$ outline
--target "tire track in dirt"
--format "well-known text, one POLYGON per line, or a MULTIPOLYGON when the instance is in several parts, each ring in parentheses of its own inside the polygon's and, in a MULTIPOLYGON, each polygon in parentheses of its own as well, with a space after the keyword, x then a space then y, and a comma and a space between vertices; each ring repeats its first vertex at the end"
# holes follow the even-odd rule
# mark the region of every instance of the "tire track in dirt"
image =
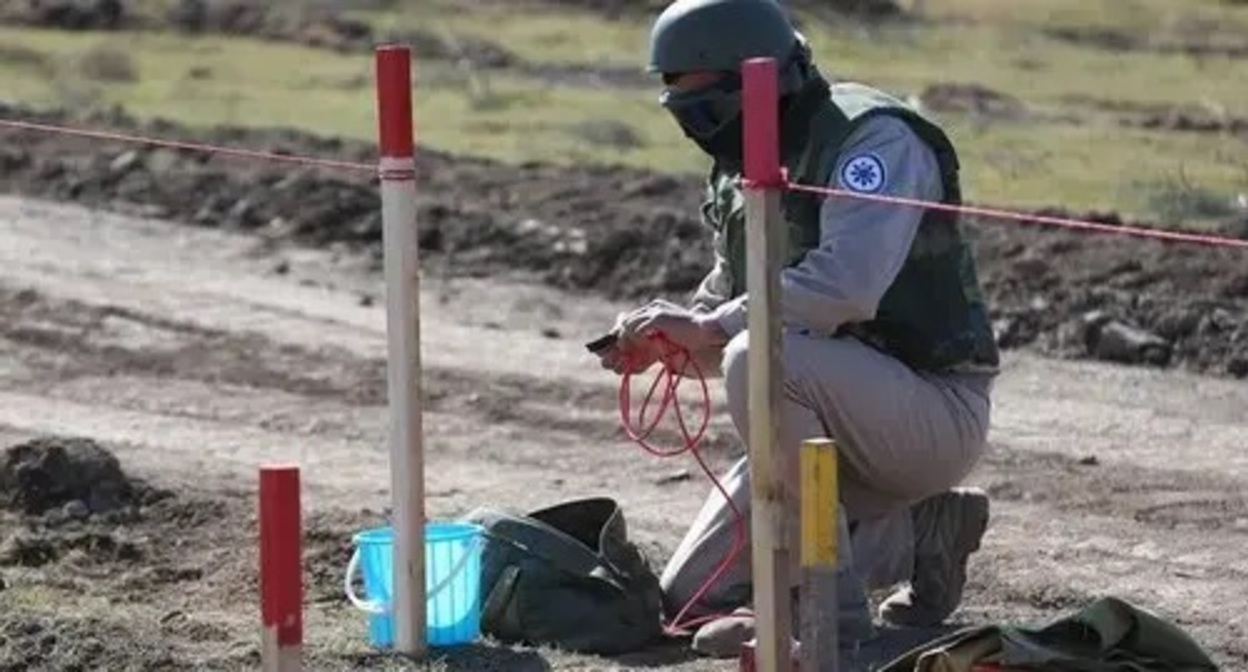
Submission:
MULTIPOLYGON (((273 343, 259 336, 204 329, 140 313, 52 300, 29 291, 16 292, 0 289, 0 303, 12 317, 0 329, 11 341, 56 353, 74 352, 74 362, 58 371, 57 380, 36 386, 58 397, 66 397, 67 378, 98 377, 114 370, 151 378, 150 388, 171 384, 157 377, 210 384, 216 389, 202 392, 205 400, 258 391, 293 395, 304 404, 321 399, 332 402, 311 412, 312 434, 341 433, 363 421, 380 423, 381 411, 333 420, 334 405, 377 407, 384 404, 384 362, 326 349, 312 351, 273 343), (131 349, 107 332, 106 319, 119 315, 140 324, 173 332, 157 339, 172 346, 164 353, 131 349)), ((533 375, 487 376, 465 370, 430 367, 425 374, 431 414, 468 414, 484 425, 510 426, 568 433, 589 441, 627 443, 614 416, 615 398, 605 390, 579 388, 533 375)), ((1211 480, 1166 470, 1148 470, 1119 466, 1110 468, 1118 482, 1105 484, 1095 468, 1079 467, 1079 461, 1098 459, 1032 452, 1007 452, 996 456, 999 468, 1024 466, 1023 474, 1046 470, 1040 485, 1061 483, 1072 492, 1122 492, 1150 507, 1137 514, 1175 525, 1198 515, 1205 525, 1248 525, 1248 503, 1232 496, 1234 484, 1210 488, 1198 484, 1211 480), (1174 485, 1186 481, 1197 485, 1193 487, 1174 485), (1155 502, 1157 493, 1170 495, 1155 502)), ((1051 500, 1063 506, 1062 493, 1008 481, 995 486, 994 496, 1006 499, 1051 500)), ((68 399, 87 403, 126 387, 106 378, 95 385, 68 395, 68 399)), ((732 451, 739 444, 722 422, 712 434, 708 452, 719 456, 732 451)), ((176 404, 170 408, 146 409, 141 393, 124 408, 191 417, 176 404)), ((487 456, 508 463, 506 450, 487 456)), ((1121 503, 1120 498, 1102 501, 1101 507, 1121 503)), ((383 438, 375 434, 368 439, 381 446, 383 438)), ((274 423, 267 417, 263 421, 267 430, 274 423)))
POLYGON ((1173 372, 1149 371, 1068 361, 1058 371, 1031 357, 1010 358, 997 386, 995 407, 993 411, 993 435, 1016 448, 1064 454, 1077 459, 1092 457, 1106 463, 1127 464, 1154 469, 1211 473, 1248 481, 1248 428, 1243 409, 1248 408, 1248 387, 1239 382, 1173 372))
MULTIPOLYGON (((1121 461, 1103 463, 1094 458, 1074 458, 1066 454, 1018 449, 997 445, 990 449, 979 471, 979 478, 989 478, 988 491, 995 501, 1006 501, 1048 506, 1066 514, 1115 516, 1151 527, 1182 532, 1217 531, 1225 538, 1235 535, 1248 535, 1248 482, 1242 476, 1144 467, 1121 461)), ((1248 577, 1248 565, 1243 572, 1248 577)))
MULTIPOLYGON (((0 276, 11 290, 45 295, 80 306, 95 306, 106 313, 157 315, 185 331, 266 338, 281 347, 294 346, 380 361, 385 355, 385 308, 360 304, 350 291, 325 285, 322 278, 329 274, 334 282, 377 293, 379 278, 325 261, 330 255, 295 249, 287 251, 297 268, 301 254, 314 259, 307 277, 296 281, 289 274, 273 275, 271 259, 254 237, 123 217, 80 208, 0 197, 0 276), (49 234, 49 227, 59 227, 57 236, 49 234)), ((478 287, 469 281, 447 288, 428 277, 421 298, 422 355, 428 368, 452 366, 496 376, 531 375, 536 362, 541 364, 544 379, 592 388, 609 389, 611 380, 579 346, 571 347, 562 339, 589 340, 613 321, 614 312, 593 301, 570 303, 559 297, 555 306, 542 304, 557 293, 539 289, 532 297, 522 288, 478 287), (561 323, 560 336, 552 339, 544 325, 555 318, 561 323)))
POLYGON ((993 516, 983 549, 972 560, 963 618, 978 622, 1010 619, 1044 623, 1058 612, 1069 613, 1102 596, 1114 595, 1160 614, 1187 631, 1228 669, 1238 669, 1248 658, 1248 618, 1238 606, 1248 579, 1248 565, 1243 562, 1244 539, 1248 532, 1248 480, 1240 473, 1223 473, 1141 466, 1122 459, 1100 461, 1060 452, 1040 451, 1007 443, 993 446, 970 480, 988 491, 993 501, 993 516))
MULTIPOLYGON (((322 422, 320 416, 335 405, 305 410, 312 424, 308 432, 315 453, 335 454, 343 451, 319 443, 363 422, 375 429, 369 436, 345 436, 348 441, 368 440, 380 451, 384 409, 362 401, 356 392, 360 387, 383 388, 381 362, 355 359, 344 353, 311 352, 292 346, 281 347, 282 357, 267 356, 275 345, 253 336, 232 343, 233 334, 208 332, 154 320, 190 339, 210 338, 215 345, 183 344, 201 353, 218 353, 224 361, 194 362, 184 368, 176 363, 192 361, 173 356, 171 365, 144 366, 142 353, 115 346, 94 349, 84 336, 72 344, 63 340, 39 341, 35 346, 76 353, 81 369, 94 374, 111 369, 174 377, 175 381, 195 381, 216 388, 202 393, 207 400, 246 392, 263 398, 280 392, 309 403, 321 398, 347 406, 374 406, 362 414, 339 422, 322 422), (366 371, 366 384, 343 384, 325 371, 366 371), (280 367, 305 371, 322 384, 308 385, 292 380, 280 367), (251 355, 235 373, 231 373, 234 354, 242 348, 251 355), (215 376, 202 375, 206 372, 225 372, 215 376)), ((1235 480, 1119 464, 1102 467, 1064 454, 998 448, 989 455, 984 472, 997 475, 988 488, 997 501, 1039 503, 1062 511, 1102 514, 1128 512, 1134 520, 1162 529, 1185 526, 1248 532, 1248 501, 1236 493, 1243 488, 1235 480)), ((506 447, 506 433, 540 430, 565 437, 551 441, 547 465, 558 471, 575 471, 587 441, 626 443, 609 412, 568 413, 587 404, 601 404, 605 410, 614 400, 603 391, 577 390, 537 378, 512 375, 493 380, 462 371, 431 370, 433 397, 429 415, 435 435, 448 416, 468 416, 475 425, 490 426, 503 433, 501 440, 463 446, 464 456, 485 463, 504 465, 536 481, 562 484, 532 467, 531 456, 512 454, 506 447)), ((206 419, 222 425, 202 432, 216 438, 185 440, 205 447, 214 443, 270 445, 283 441, 251 435, 230 436, 223 422, 256 421, 255 417, 219 417, 215 412, 206 419)), ((109 399, 123 408, 191 419, 178 395, 165 393, 169 408, 141 408, 151 400, 140 392, 129 400, 109 399)), ((45 393, 84 403, 98 401, 100 393, 90 385, 76 388, 63 380, 45 386, 45 393)), ((27 306, 41 305, 38 315, 47 326, 59 315, 82 317, 91 312, 78 305, 69 310, 28 294, 22 295, 27 306)), ((595 459, 600 467, 628 468, 635 458, 613 451, 595 459)), ((170 384, 168 379, 138 379, 123 388, 147 385, 150 395, 170 384)), ((89 418, 93 411, 79 408, 58 415, 89 418)), ((10 397, 10 408, 21 409, 29 406, 10 397)), ((8 325, 24 335, 21 319, 8 325)), ((150 433, 173 431, 159 423, 150 433)), ((104 386, 119 382, 113 379, 103 379, 104 386)), ((131 314, 129 318, 142 322, 142 315, 131 314)), ((104 424, 135 422, 125 419, 104 424)), ((732 442, 728 432, 718 435, 732 442)), ((134 441, 123 434, 117 440, 134 441)))
MULTIPOLYGON (((340 340, 342 303, 328 307, 332 319, 291 309, 279 292, 266 292, 257 312, 276 312, 282 319, 260 318, 212 326, 219 307, 206 302, 195 312, 171 297, 150 301, 148 284, 158 284, 159 272, 123 274, 121 286, 107 286, 118 279, 93 270, 90 262, 59 277, 50 267, 19 276, 46 291, 6 289, 0 292, 16 319, 3 326, 37 370, 41 360, 56 359, 55 374, 28 382, 23 389, 84 405, 79 416, 88 417, 99 404, 158 415, 150 421, 132 418, 114 423, 162 426, 171 417, 203 420, 196 443, 286 447, 268 452, 278 458, 300 446, 303 453, 340 454, 345 446, 326 445, 322 435, 353 427, 347 439, 367 439, 375 467, 365 477, 346 470, 334 478, 364 488, 384 482, 384 362, 376 356, 385 326, 359 319, 351 337, 340 340), (303 398, 303 415, 318 416, 301 422, 299 414, 274 421, 272 396, 303 398), (277 435, 238 436, 236 428, 215 426, 226 419, 278 430, 277 435), (244 404, 270 410, 258 419, 254 408, 222 412, 219 400, 252 395, 244 404), (283 435, 303 423, 312 428, 293 437, 283 435), (281 321, 309 324, 307 331, 282 326, 281 321), (202 389, 170 394, 169 386, 194 388, 196 383, 202 389), (164 346, 155 352, 126 344, 149 347, 155 341, 164 346), (91 282, 73 282, 74 276, 93 275, 91 282), (125 372, 131 381, 118 381, 115 372, 125 372), (128 328, 118 328, 118 316, 124 316, 128 328), (360 425, 375 429, 360 437, 360 425), (75 353, 69 362, 60 353, 75 353)), ((514 501, 515 507, 546 504, 565 480, 545 478, 543 472, 584 473, 586 442, 615 440, 624 450, 608 446, 594 461, 595 470, 609 462, 614 473, 657 471, 641 481, 661 480, 677 468, 652 462, 622 437, 614 420, 616 397, 610 385, 576 385, 563 378, 534 376, 522 356, 501 361, 526 374, 499 372, 493 362, 475 357, 457 360, 466 366, 438 366, 435 362, 454 358, 438 347, 425 364, 430 471, 458 483, 478 481, 473 494, 488 496, 492 479, 475 477, 471 469, 445 468, 433 454, 452 444, 456 455, 486 473, 506 464, 507 479, 549 484, 551 493, 514 501), (545 468, 534 468, 534 456, 507 446, 529 440, 538 429, 546 441, 545 468), (456 418, 466 412, 474 426, 456 418)), ((635 516, 660 523, 671 513, 658 500, 651 514, 634 506, 635 516)), ((324 301, 322 293, 302 287, 301 297, 324 301)), ((160 450, 161 437, 152 435, 142 446, 160 450)), ((453 486, 448 507, 465 502, 453 486)), ((226 287, 224 303, 243 293, 226 287)), ((599 382, 610 381, 609 374, 589 370, 599 382)), ((186 282, 181 290, 192 294, 202 288, 186 282)), ((519 300, 524 310, 535 309, 531 300, 519 300)), ((683 498, 693 507, 701 493, 683 498)), ((133 459, 141 459, 145 451, 136 447, 133 459)), ((427 334, 447 329, 435 323, 427 334)), ((76 417, 76 412, 64 411, 60 417, 76 417)), ((480 329, 461 330, 477 337, 480 329)), ((473 338, 459 339, 471 347, 473 338)))
MULTIPOLYGON (((217 389, 203 392, 204 400, 250 392, 292 395, 304 404, 323 399, 330 403, 315 411, 314 434, 329 426, 340 433, 362 418, 349 415, 337 421, 321 417, 333 413, 335 405, 370 407, 384 406, 384 362, 326 348, 316 351, 274 343, 256 335, 209 330, 139 313, 53 300, 28 291, 14 292, 0 287, 0 305, 10 317, 0 330, 10 341, 53 353, 74 352, 73 362, 61 367, 54 379, 31 387, 64 397, 68 378, 94 378, 119 370, 132 376, 151 377, 150 387, 171 384, 161 378, 204 383, 217 389), (155 337, 170 346, 159 353, 129 347, 108 331, 107 319, 118 314, 137 324, 172 332, 155 337)), ((614 412, 618 400, 606 390, 580 388, 534 375, 484 375, 463 369, 431 367, 426 370, 426 390, 431 414, 471 414, 477 421, 491 425, 515 425, 573 434, 594 441, 625 441, 614 412)), ((1043 468, 1046 478, 1038 483, 1004 482, 993 492, 996 497, 1061 500, 1060 487, 1075 492, 1117 492, 1146 500, 1151 509, 1140 514, 1162 521, 1180 522, 1190 515, 1202 513, 1206 526, 1223 518, 1248 528, 1248 506, 1243 498, 1226 498, 1236 490, 1234 478, 1209 487, 1216 479, 1183 472, 1118 465, 1110 468, 1114 483, 1106 484, 1096 468, 1080 462, 1100 462, 1090 452, 1078 458, 1054 452, 994 452, 998 468, 1019 467, 1030 476, 1043 468), (1157 503, 1149 500, 1152 495, 1169 492, 1173 496, 1157 503), (1173 494, 1194 491, 1190 497, 1174 499, 1173 494)), ((719 456, 732 450, 738 443, 721 421, 712 435, 708 451, 719 456)), ((109 389, 68 395, 72 399, 87 402, 126 387, 106 378, 97 384, 109 389)), ((176 407, 153 410, 164 415, 185 413, 176 407)), ((366 420, 377 422, 381 412, 376 410, 366 420)), ((369 438, 380 444, 380 435, 369 438)))
MULTIPOLYGON (((218 386, 294 394, 308 401, 326 399, 349 406, 384 406, 386 397, 385 360, 355 357, 351 353, 327 347, 316 350, 276 343, 255 334, 238 334, 195 326, 110 306, 95 306, 49 298, 29 289, 15 290, 0 285, 0 307, 10 318, 0 326, 0 336, 26 349, 14 355, 34 368, 56 360, 55 370, 43 371, 43 382, 29 382, 27 390, 63 388, 69 379, 106 377, 123 370, 128 375, 202 382, 218 386), (73 361, 64 361, 64 353, 73 353, 73 361), (119 326, 116 317, 121 316, 128 324, 119 326), (153 350, 152 342, 159 342, 163 347, 153 350)), ((515 422, 577 433, 594 440, 622 437, 618 424, 601 422, 596 416, 615 413, 619 397, 604 388, 585 388, 531 374, 488 375, 462 368, 429 366, 423 369, 427 410, 434 412, 473 412, 486 422, 515 422)), ((711 450, 722 451, 731 444, 715 432, 710 437, 711 450)), ((649 379, 638 379, 637 386, 642 393, 649 379)))
POLYGON ((1019 502, 995 502, 992 524, 981 551, 972 558, 965 604, 960 618, 976 622, 1009 620, 1035 623, 1046 621, 1059 613, 1070 613, 1097 598, 1113 595, 1156 613, 1182 627, 1228 669, 1240 669, 1232 663, 1248 656, 1248 648, 1242 635, 1248 631, 1248 622, 1239 606, 1248 572, 1242 565, 1243 536, 1215 537, 1202 530, 1188 531, 1169 530, 1162 537, 1152 528, 1117 515, 1055 516, 1052 506, 1019 502))
MULTIPOLYGON (((71 431, 115 444, 119 454, 139 468, 168 472, 190 458, 190 474, 238 484, 253 477, 258 459, 304 463, 312 499, 328 505, 344 505, 358 497, 382 507, 386 499, 384 362, 330 346, 314 349, 275 343, 261 336, 200 327, 142 313, 53 298, 31 291, 0 288, 0 305, 14 318, 0 328, 16 358, 28 361, 32 380, 18 385, 24 392, 5 395, 0 419, 25 431, 71 431), (107 318, 123 311, 131 323, 162 333, 136 334, 134 329, 119 329, 107 318), (164 343, 165 350, 154 353, 126 345, 126 336, 137 344, 164 343), (332 485, 322 481, 331 472, 332 485)), ((622 436, 615 414, 616 396, 607 388, 579 388, 533 375, 492 375, 474 370, 426 366, 426 419, 430 512, 458 513, 481 502, 507 500, 510 507, 534 508, 571 492, 615 491, 612 479, 577 483, 590 459, 593 471, 635 475, 639 481, 699 489, 672 494, 693 508, 706 484, 685 485, 693 464, 652 461, 622 436), (537 485, 526 497, 503 486, 524 481, 537 485), (537 434, 544 443, 540 456, 522 447, 537 434)), ((681 532, 665 523, 674 504, 650 493, 644 506, 630 504, 631 517, 667 535, 681 532)), ((649 543, 653 556, 663 552, 657 542, 649 543)), ((719 445, 732 441, 730 434, 720 433, 719 445)))

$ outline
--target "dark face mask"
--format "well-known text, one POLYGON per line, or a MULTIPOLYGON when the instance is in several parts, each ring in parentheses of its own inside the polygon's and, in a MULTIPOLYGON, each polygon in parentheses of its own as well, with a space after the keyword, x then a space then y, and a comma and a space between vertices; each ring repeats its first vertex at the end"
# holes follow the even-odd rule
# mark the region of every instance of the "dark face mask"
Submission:
POLYGON ((738 164, 742 161, 743 143, 743 127, 741 111, 741 83, 739 75, 727 73, 720 80, 704 88, 687 91, 665 91, 660 98, 660 102, 674 117, 685 134, 711 157, 738 164))

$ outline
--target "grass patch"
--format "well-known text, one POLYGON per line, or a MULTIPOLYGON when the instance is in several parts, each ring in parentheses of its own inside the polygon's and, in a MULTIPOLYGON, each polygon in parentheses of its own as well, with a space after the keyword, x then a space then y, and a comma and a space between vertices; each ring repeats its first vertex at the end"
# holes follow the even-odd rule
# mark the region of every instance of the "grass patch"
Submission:
POLYGON ((37 74, 50 74, 53 70, 44 53, 19 45, 5 44, 0 46, 0 67, 30 71, 37 74))
POLYGON ((937 82, 974 82, 1039 105, 1055 104, 1072 95, 1108 97, 1118 101, 1137 103, 1210 103, 1237 114, 1248 112, 1248 60, 1222 57, 1196 58, 1179 54, 1108 52, 1063 42, 1026 29, 1004 29, 982 26, 896 26, 854 30, 846 28, 812 31, 817 58, 829 76, 868 82, 901 93, 917 91, 937 82))
MULTIPOLYGON (((165 117, 193 125, 288 126, 371 141, 376 135, 371 56, 345 55, 286 44, 214 37, 190 38, 148 33, 79 35, 54 31, 0 29, 0 41, 43 59, 55 69, 52 78, 22 63, 0 62, 9 97, 46 107, 121 106, 140 117, 165 117), (133 76, 100 83, 94 68, 82 68, 85 56, 127 50, 133 76)), ((431 62, 417 66, 416 122, 421 141, 452 151, 473 153, 515 162, 538 159, 567 163, 603 161, 680 170, 701 170, 701 161, 684 142, 676 126, 654 105, 654 94, 567 88, 504 74, 466 71, 451 63, 431 62)))
POLYGON ((1179 199, 1193 200, 1193 193, 1200 192, 1200 202, 1222 201, 1230 204, 1238 194, 1248 192, 1248 142, 1211 135, 1164 133, 1095 125, 1077 126, 1058 124, 993 124, 985 126, 958 119, 948 119, 946 126, 961 149, 967 198, 975 201, 1029 207, 1060 205, 1075 209, 1116 209, 1129 216, 1148 219, 1163 219, 1196 226, 1216 220, 1225 214, 1210 207, 1185 207, 1179 199), (1171 208, 1159 209, 1159 203, 1172 202, 1171 208))
MULTIPOLYGON (((1183 26, 1217 22, 1220 31, 1248 36, 1248 10, 1206 0, 1178 7, 1167 0, 1052 0, 1015 6, 983 0, 951 0, 923 10, 925 16, 946 21, 874 27, 808 19, 804 28, 827 75, 862 80, 895 90, 914 91, 934 82, 973 81, 1037 103, 1054 102, 1071 95, 1103 95, 1109 90, 1113 99, 1140 103, 1207 102, 1248 115, 1248 60, 1219 57, 1198 58, 1172 53, 1111 52, 1048 37, 1039 29, 1062 26, 1109 27, 1156 33, 1174 32, 1183 26)), ((445 0, 401 0, 393 10, 357 13, 382 31, 430 30, 443 35, 465 35, 499 44, 530 62, 561 64, 606 64, 644 71, 649 25, 644 18, 606 21, 592 12, 567 8, 545 12, 510 10, 501 4, 490 4, 468 11, 445 0)))
POLYGON ((372 12, 357 11, 352 15, 368 22, 381 32, 398 32, 410 29, 428 30, 441 35, 463 35, 498 44, 529 61, 554 64, 593 64, 635 67, 640 71, 644 70, 649 27, 645 22, 625 19, 607 22, 599 14, 567 7, 543 12, 528 8, 517 11, 500 4, 488 3, 469 11, 452 0, 399 0, 392 9, 372 12))
POLYGON ((1004 3, 993 0, 910 0, 919 6, 921 15, 930 18, 960 21, 971 21, 996 27, 1019 27, 1035 30, 1060 27, 1111 30, 1146 36, 1156 40, 1191 39, 1208 39, 1215 36, 1243 36, 1248 33, 1248 5, 1238 5, 1222 0, 1187 0, 1181 3, 1170 0, 1046 0, 1042 2, 1004 3), (1196 32, 1193 28, 1214 26, 1213 35, 1207 30, 1196 32))

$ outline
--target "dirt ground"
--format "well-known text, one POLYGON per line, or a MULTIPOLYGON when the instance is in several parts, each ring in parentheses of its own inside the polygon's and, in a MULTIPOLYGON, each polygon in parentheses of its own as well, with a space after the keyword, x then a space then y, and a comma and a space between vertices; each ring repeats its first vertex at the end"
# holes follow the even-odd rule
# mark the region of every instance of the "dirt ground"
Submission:
MULTIPOLYGON (((195 227, 16 197, 3 197, 0 208, 0 445, 11 447, 0 477, 9 506, 0 523, 5 545, 0 552, 0 669, 241 669, 258 665, 254 521, 256 468, 270 461, 298 461, 304 468, 309 669, 404 669, 401 663, 368 650, 362 619, 339 591, 353 531, 384 523, 388 487, 384 403, 384 313, 375 259, 367 250, 298 247, 239 227, 195 227), (91 476, 55 475, 62 451, 87 455, 91 476), (68 483, 31 494, 20 483, 68 483), (81 483, 114 483, 101 493, 81 483)), ((1247 387, 1232 377, 1068 360, 1009 349, 995 412, 991 452, 970 480, 994 494, 994 518, 957 622, 1033 622, 1064 614, 1103 594, 1123 597, 1162 614, 1193 634, 1227 670, 1248 667, 1248 568, 1241 554, 1248 528, 1247 387)), ((472 277, 432 263, 423 282, 422 323, 426 369, 429 513, 448 518, 488 502, 523 510, 577 496, 608 493, 622 501, 634 535, 661 564, 709 488, 705 480, 669 478, 692 462, 654 459, 629 442, 618 429, 614 382, 581 349, 629 301, 502 277, 472 277)), ((690 657, 677 642, 613 661, 487 644, 441 654, 428 670, 733 670, 733 664, 690 657)), ((707 452, 720 468, 741 449, 722 416, 713 424, 707 452)), ((894 633, 862 663, 913 642, 894 633)))

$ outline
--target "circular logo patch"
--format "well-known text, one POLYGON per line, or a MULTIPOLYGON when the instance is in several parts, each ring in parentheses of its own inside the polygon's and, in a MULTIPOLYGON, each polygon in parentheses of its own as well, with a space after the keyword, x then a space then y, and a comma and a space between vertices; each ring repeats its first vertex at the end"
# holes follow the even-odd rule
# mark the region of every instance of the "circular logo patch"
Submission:
POLYGON ((883 190, 886 184, 886 175, 884 163, 877 157, 871 154, 863 154, 852 157, 844 163, 840 172, 840 181, 842 185, 852 191, 863 193, 875 193, 883 190))

